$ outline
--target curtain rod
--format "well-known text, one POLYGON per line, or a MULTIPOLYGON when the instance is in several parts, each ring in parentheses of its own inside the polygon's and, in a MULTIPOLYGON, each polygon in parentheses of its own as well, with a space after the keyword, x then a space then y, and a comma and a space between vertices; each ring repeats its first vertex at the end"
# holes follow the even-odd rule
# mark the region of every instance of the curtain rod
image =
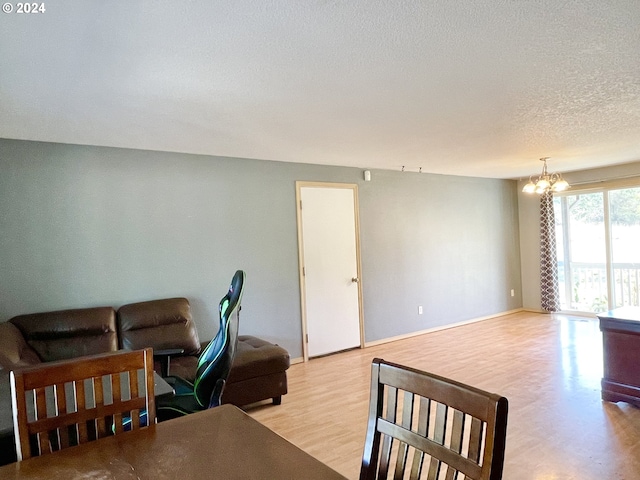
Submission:
POLYGON ((613 181, 629 179, 636 178, 640 179, 640 173, 635 174, 631 174, 622 176, 611 177, 595 180, 591 180, 580 182, 570 182, 571 186, 578 185, 583 185, 603 183, 613 181))

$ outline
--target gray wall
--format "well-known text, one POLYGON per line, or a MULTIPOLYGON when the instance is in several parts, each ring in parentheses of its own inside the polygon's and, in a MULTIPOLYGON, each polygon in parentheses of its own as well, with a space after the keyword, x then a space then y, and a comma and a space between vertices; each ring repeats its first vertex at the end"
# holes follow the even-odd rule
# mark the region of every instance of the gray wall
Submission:
MULTIPOLYGON (((520 246, 522 259, 523 309, 541 311, 540 284, 540 248, 539 207, 540 197, 536 195, 525 194, 520 191, 529 178, 518 181, 518 194, 520 238, 521 242, 520 246)), ((636 175, 640 177, 640 161, 626 164, 602 168, 562 173, 565 180, 574 185, 573 191, 579 188, 580 184, 609 181, 636 175)))
POLYGON ((373 180, 360 186, 362 263, 366 333, 368 341, 391 337, 506 311, 521 307, 520 261, 517 208, 517 197, 514 182, 509 181, 386 171, 378 171, 373 174, 373 180), (424 306, 424 315, 418 315, 418 305, 424 306), (515 297, 510 296, 510 289, 515 290, 515 297))
POLYGON ((522 305, 516 181, 510 181, 373 170, 372 182, 363 182, 361 169, 9 140, 0 140, 0 322, 18 314, 58 309, 103 305, 119 306, 126 303, 173 296, 189 297, 202 340, 211 338, 217 329, 217 304, 236 268, 247 271, 247 286, 243 304, 240 334, 254 334, 282 344, 295 358, 302 355, 295 201, 295 180, 359 183, 365 327, 366 340, 370 342, 514 309, 522 305), (424 315, 418 315, 417 305, 424 305, 424 315))

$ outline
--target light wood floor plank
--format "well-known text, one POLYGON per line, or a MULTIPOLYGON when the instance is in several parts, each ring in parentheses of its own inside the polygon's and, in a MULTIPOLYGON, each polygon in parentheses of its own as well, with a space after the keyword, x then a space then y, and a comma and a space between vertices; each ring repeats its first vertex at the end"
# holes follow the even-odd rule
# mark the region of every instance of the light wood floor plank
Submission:
POLYGON ((600 395, 600 381, 602 374, 602 345, 597 320, 557 314, 551 315, 522 312, 476 323, 431 333, 368 348, 350 351, 291 366, 288 372, 289 390, 281 406, 263 405, 248 409, 248 413, 292 442, 349 478, 356 479, 358 475, 366 425, 371 359, 377 357, 429 371, 506 396, 510 403, 504 479, 513 480, 600 480, 640 478, 640 410, 627 404, 602 402, 600 395))

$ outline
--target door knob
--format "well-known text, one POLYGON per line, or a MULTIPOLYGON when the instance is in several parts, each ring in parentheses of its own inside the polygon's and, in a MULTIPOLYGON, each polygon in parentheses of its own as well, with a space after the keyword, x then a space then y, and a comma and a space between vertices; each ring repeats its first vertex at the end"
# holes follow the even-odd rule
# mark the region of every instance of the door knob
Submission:
POLYGON ((354 283, 357 283, 359 281, 358 277, 354 277, 350 280, 354 283))

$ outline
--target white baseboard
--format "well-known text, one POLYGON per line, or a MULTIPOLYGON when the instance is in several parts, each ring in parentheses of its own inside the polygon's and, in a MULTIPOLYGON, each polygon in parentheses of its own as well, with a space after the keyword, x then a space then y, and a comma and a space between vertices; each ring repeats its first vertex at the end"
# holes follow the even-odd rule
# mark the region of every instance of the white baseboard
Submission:
POLYGON ((562 310, 555 312, 549 312, 541 309, 523 308, 522 311, 534 313, 553 315, 563 315, 584 317, 593 318, 597 318, 597 314, 592 312, 580 311, 566 310, 562 310))
MULTIPOLYGON (((435 327, 428 329, 397 336, 369 342, 365 342, 364 348, 375 346, 395 341, 409 338, 433 332, 447 329, 478 322, 498 317, 531 310, 521 308, 498 313, 486 316, 471 319, 455 323, 435 327)), ((303 357, 297 357, 289 360, 291 365, 305 362, 303 357)))
POLYGON ((395 341, 409 338, 433 332, 457 327, 490 319, 503 316, 526 311, 522 308, 512 310, 498 313, 454 323, 435 327, 428 329, 388 338, 365 343, 365 348, 395 341))

